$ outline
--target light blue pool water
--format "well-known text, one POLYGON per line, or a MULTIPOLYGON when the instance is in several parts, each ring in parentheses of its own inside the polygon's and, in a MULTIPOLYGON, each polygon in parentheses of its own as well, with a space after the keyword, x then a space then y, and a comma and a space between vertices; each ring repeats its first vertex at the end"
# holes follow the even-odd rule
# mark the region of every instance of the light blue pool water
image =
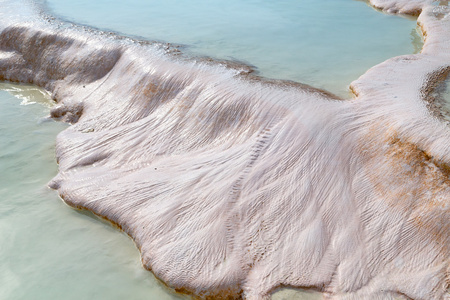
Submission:
POLYGON ((68 125, 47 119, 52 102, 46 93, 36 87, 15 85, 0 83, 0 90, 0 277, 0 299, 16 300, 81 299, 180 299, 156 280, 151 273, 143 269, 140 262, 138 250, 127 236, 88 213, 81 213, 65 205, 54 192, 45 185, 58 172, 54 154, 55 136, 68 125))
POLYGON ((189 52, 218 58, 243 61, 256 67, 261 75, 273 78, 294 80, 328 90, 343 97, 349 97, 348 85, 371 67, 391 57, 420 51, 422 41, 417 33, 415 20, 385 14, 368 7, 364 1, 346 0, 286 0, 280 1, 250 0, 198 0, 186 1, 168 0, 164 1, 148 0, 112 1, 102 0, 93 1, 87 0, 64 1, 46 0, 47 6, 50 12, 64 19, 151 40, 158 40, 187 45, 189 52))

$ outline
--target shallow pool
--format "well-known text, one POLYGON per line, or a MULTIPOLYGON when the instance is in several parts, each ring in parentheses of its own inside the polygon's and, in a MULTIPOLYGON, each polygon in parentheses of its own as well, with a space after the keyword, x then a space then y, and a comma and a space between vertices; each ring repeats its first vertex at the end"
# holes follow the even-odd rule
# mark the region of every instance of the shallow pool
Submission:
POLYGON ((110 1, 104 0, 91 1, 86 0, 62 1, 46 0, 49 12, 67 20, 146 39, 164 41, 186 45, 188 52, 225 59, 242 61, 257 67, 258 72, 264 76, 280 79, 294 80, 328 90, 343 97, 349 97, 348 86, 369 68, 389 58, 400 55, 418 52, 422 46, 422 40, 416 30, 416 20, 385 14, 368 6, 364 1, 346 0, 306 0, 298 1, 292 0, 274 1, 256 0, 248 1, 232 0, 228 1, 210 0, 179 1, 173 0, 164 1, 144 0, 116 1, 112 6, 110 1))

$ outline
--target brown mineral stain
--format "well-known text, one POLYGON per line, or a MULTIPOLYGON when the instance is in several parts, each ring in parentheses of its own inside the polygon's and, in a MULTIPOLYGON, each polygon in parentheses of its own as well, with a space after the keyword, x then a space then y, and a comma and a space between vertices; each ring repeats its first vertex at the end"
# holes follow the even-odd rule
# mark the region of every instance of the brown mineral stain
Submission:
MULTIPOLYGON (((413 143, 402 140, 394 129, 384 131, 388 133, 382 144, 369 146, 372 150, 367 151, 370 160, 369 165, 376 169, 387 164, 388 168, 383 170, 385 176, 381 178, 370 174, 380 174, 379 170, 369 174, 372 182, 377 192, 386 202, 388 206, 408 215, 410 221, 424 237, 432 239, 443 254, 448 255, 450 241, 448 235, 450 228, 449 218, 450 214, 450 166, 445 162, 436 159, 413 143), (372 148, 385 149, 377 152, 372 148), (387 182, 385 178, 391 178, 387 182)), ((373 140, 376 133, 369 138, 373 140)))

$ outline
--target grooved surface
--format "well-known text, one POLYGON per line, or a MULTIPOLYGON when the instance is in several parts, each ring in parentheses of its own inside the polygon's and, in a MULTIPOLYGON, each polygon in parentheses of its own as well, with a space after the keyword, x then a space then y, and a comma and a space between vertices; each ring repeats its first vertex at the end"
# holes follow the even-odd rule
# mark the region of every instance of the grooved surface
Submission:
POLYGON ((245 74, 238 65, 233 67, 172 56, 156 45, 148 45, 75 27, 43 22, 39 16, 20 26, 0 20, 0 79, 34 83, 51 91, 58 104, 51 115, 74 124, 57 137, 57 151, 60 173, 50 184, 69 205, 87 209, 116 223, 135 240, 141 252, 144 265, 172 288, 202 297, 264 299, 279 286, 306 287, 319 290, 336 299, 392 299, 397 296, 418 299, 446 299, 449 277, 449 201, 450 129, 429 111, 423 95, 434 73, 450 66, 450 17, 445 7, 437 11, 425 1, 372 1, 384 10, 411 13, 420 8, 419 21, 427 34, 423 54, 396 57, 374 67, 352 84, 352 89, 358 96, 352 100, 338 101, 329 94, 311 87, 284 82, 271 82, 245 74))

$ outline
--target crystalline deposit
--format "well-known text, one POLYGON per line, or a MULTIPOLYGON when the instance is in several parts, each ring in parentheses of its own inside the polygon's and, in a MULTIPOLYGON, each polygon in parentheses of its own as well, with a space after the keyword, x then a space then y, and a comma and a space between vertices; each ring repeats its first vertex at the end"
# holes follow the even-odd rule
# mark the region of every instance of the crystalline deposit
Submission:
MULTIPOLYGON (((133 238, 140 249, 144 266, 172 288, 201 297, 265 299, 277 288, 283 286, 313 288, 334 299, 448 299, 450 243, 450 128, 438 117, 431 95, 434 89, 450 72, 450 10, 446 2, 373 0, 373 5, 389 12, 415 14, 425 36, 424 48, 420 54, 395 57, 371 69, 350 86, 356 98, 341 101, 329 93, 299 84, 267 80, 252 76, 244 66, 186 58, 169 45, 148 44, 32 15, 24 21, 12 14, 0 21, 0 79, 34 84, 46 88, 58 103, 51 115, 74 124, 57 137, 57 156, 60 172, 50 184, 70 206, 89 210, 118 225, 133 238)), ((17 5, 3 0, 1 13, 6 15, 17 5)))

